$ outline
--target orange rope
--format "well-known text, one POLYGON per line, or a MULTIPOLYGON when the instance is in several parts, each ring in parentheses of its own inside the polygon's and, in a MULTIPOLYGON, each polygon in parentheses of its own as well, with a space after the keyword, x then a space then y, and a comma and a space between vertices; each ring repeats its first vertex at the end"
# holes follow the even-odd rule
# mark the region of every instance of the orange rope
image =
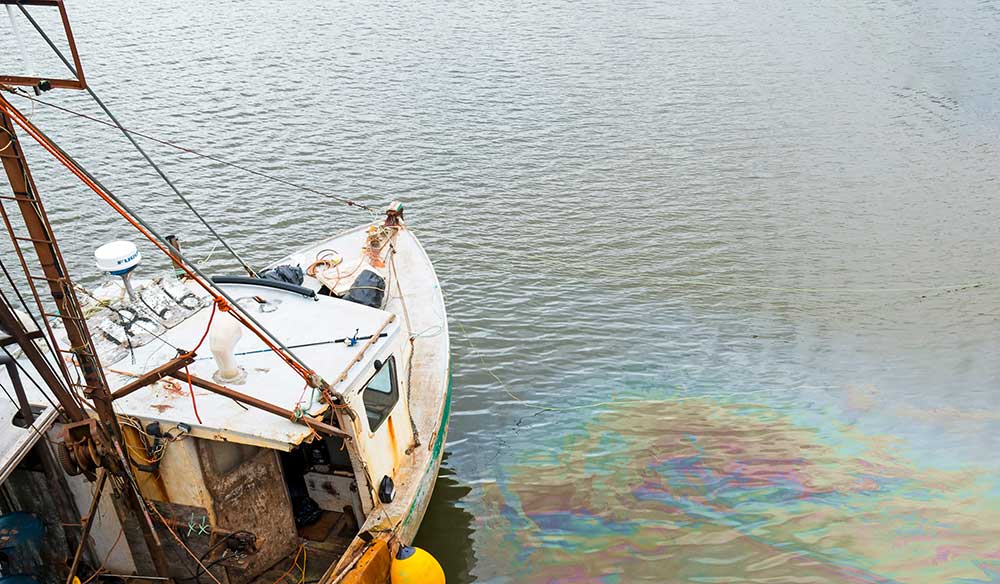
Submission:
POLYGON ((300 544, 298 550, 296 551, 293 563, 273 584, 278 584, 284 581, 287 576, 296 568, 298 567, 302 574, 301 580, 303 580, 305 575, 305 570, 298 565, 299 556, 303 554, 304 548, 304 544, 300 544))
MULTIPOLYGON (((220 304, 217 298, 212 307, 205 331, 195 347, 185 355, 188 356, 193 356, 202 345, 210 333, 211 327, 216 311, 217 306, 220 304)), ((185 373, 189 387, 189 392, 195 417, 199 424, 203 424, 198 410, 190 372, 188 366, 185 366, 185 373)))
MULTIPOLYGON (((0 101, 0 108, 39 144, 135 228, 141 234, 168 257, 174 260, 174 255, 149 231, 139 223, 123 208, 117 203, 98 185, 84 173, 82 169, 60 152, 58 148, 36 129, 21 113, 4 101, 0 101)), ((183 263, 177 262, 185 274, 200 285, 214 300, 221 310, 230 312, 235 319, 261 339, 263 343, 283 360, 308 383, 312 383, 316 373, 299 363, 277 346, 262 332, 255 327, 239 312, 231 311, 227 302, 183 263)))
POLYGON ((199 424, 203 424, 198 411, 191 377, 188 366, 185 366, 185 372, 187 380, 189 387, 189 391, 195 416, 199 424))
MULTIPOLYGON (((309 384, 307 383, 304 388, 300 396, 293 409, 292 417, 290 421, 296 421, 295 417, 296 415, 296 410, 298 410, 304 398, 306 392, 309 388, 309 384)), ((304 412, 303 415, 307 414, 309 412, 304 412)))
POLYGON ((190 351, 185 356, 193 356, 201 346, 209 334, 212 322, 216 313, 216 309, 218 302, 212 304, 212 308, 205 331, 196 346, 190 351))

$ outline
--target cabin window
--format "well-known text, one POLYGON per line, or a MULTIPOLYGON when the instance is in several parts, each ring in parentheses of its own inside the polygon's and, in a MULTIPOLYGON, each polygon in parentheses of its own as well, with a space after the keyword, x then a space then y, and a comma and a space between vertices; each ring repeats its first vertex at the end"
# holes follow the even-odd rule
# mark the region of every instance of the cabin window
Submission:
POLYGON ((363 400, 369 425, 370 432, 374 433, 388 417, 399 398, 396 375, 394 357, 389 357, 382 365, 372 378, 368 382, 362 391, 363 400))

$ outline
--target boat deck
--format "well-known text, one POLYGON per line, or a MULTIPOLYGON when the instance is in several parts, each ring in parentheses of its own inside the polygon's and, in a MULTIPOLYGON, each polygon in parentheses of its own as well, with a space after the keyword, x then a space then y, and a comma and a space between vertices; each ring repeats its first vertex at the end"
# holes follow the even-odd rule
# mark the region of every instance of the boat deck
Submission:
MULTIPOLYGON (((372 351, 355 364, 355 358, 364 343, 353 346, 332 341, 358 335, 365 336, 381 328, 392 313, 327 296, 306 297, 296 293, 256 285, 226 284, 221 287, 306 363, 338 390, 350 386, 372 358, 372 351), (333 383, 347 372, 341 384, 333 383)), ((288 451, 313 433, 307 427, 259 409, 247 407, 229 398, 195 387, 192 401, 191 390, 183 380, 166 379, 115 400, 115 409, 121 414, 147 421, 157 420, 163 425, 187 424, 193 436, 227 440, 288 451)), ((235 347, 236 360, 247 373, 245 382, 223 384, 253 398, 293 411, 299 406, 313 415, 320 415, 327 407, 296 373, 259 339, 245 331, 235 347)), ((177 349, 192 350, 205 332, 211 317, 217 322, 230 316, 204 305, 172 328, 161 330, 141 346, 134 346, 116 361, 106 364, 105 370, 112 392, 178 355, 177 349)), ((211 381, 218 368, 206 338, 189 370, 192 375, 211 381)), ((148 316, 149 312, 120 296, 100 318, 120 320, 119 314, 131 310, 148 316)), ((387 337, 375 342, 382 344, 401 332, 399 322, 386 326, 387 337)), ((136 289, 139 296, 156 292, 158 284, 149 281, 136 289)), ((201 291, 189 284, 190 294, 202 297, 201 291)), ((138 320, 131 328, 153 325, 138 320)))

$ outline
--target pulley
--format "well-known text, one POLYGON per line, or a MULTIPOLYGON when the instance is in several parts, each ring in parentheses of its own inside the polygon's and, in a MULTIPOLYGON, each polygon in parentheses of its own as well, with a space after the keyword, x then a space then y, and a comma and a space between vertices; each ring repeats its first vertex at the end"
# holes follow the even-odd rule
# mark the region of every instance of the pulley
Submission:
POLYGON ((92 419, 68 424, 64 427, 62 435, 63 441, 57 448, 57 455, 66 473, 71 476, 76 476, 82 474, 90 480, 95 480, 95 471, 102 466, 102 462, 108 450, 102 446, 99 436, 97 421, 92 419))

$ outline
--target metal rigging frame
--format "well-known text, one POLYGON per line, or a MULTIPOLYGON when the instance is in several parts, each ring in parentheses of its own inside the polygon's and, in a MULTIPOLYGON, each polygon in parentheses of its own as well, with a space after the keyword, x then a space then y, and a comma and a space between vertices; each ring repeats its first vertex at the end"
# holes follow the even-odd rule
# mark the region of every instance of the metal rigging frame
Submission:
POLYGON ((36 87, 45 82, 52 88, 76 89, 81 90, 86 88, 86 82, 82 66, 63 0, 0 0, 0 5, 33 6, 55 7, 59 10, 61 21, 77 74, 76 78, 58 79, 27 76, 7 75, 0 75, 0 84, 36 87))
MULTIPOLYGON (((16 133, 15 123, 6 111, 19 111, 0 94, 0 159, 11 188, 12 196, 0 196, 0 213, 27 281, 52 348, 66 385, 49 369, 48 362, 33 340, 38 335, 29 331, 6 303, 0 303, 0 327, 19 344, 57 400, 69 422, 64 427, 60 449, 65 468, 72 474, 83 472, 93 479, 95 470, 99 472, 99 485, 104 486, 106 472, 118 478, 122 497, 129 511, 138 524, 154 567, 159 576, 170 580, 168 562, 121 445, 125 443, 120 425, 113 410, 110 391, 82 309, 16 133), (70 348, 60 348, 49 318, 61 321, 70 344, 70 348), (58 312, 48 313, 38 288, 46 286, 58 312), (30 244, 43 274, 32 270, 22 244, 30 244), (70 355, 73 364, 82 375, 82 383, 75 382, 62 355, 70 355), (86 413, 83 401, 74 389, 80 389, 97 415, 97 421, 86 413), (27 235, 20 233, 15 226, 17 214, 27 230, 27 235)), ((61 88, 84 90, 87 86, 63 0, 0 0, 1 5, 58 7, 77 75, 76 79, 54 79, 26 76, 0 75, 0 84, 30 86, 39 89, 61 88)), ((93 518, 87 520, 67 581, 72 581, 93 518)), ((94 506, 101 495, 100 490, 94 494, 94 506)))

